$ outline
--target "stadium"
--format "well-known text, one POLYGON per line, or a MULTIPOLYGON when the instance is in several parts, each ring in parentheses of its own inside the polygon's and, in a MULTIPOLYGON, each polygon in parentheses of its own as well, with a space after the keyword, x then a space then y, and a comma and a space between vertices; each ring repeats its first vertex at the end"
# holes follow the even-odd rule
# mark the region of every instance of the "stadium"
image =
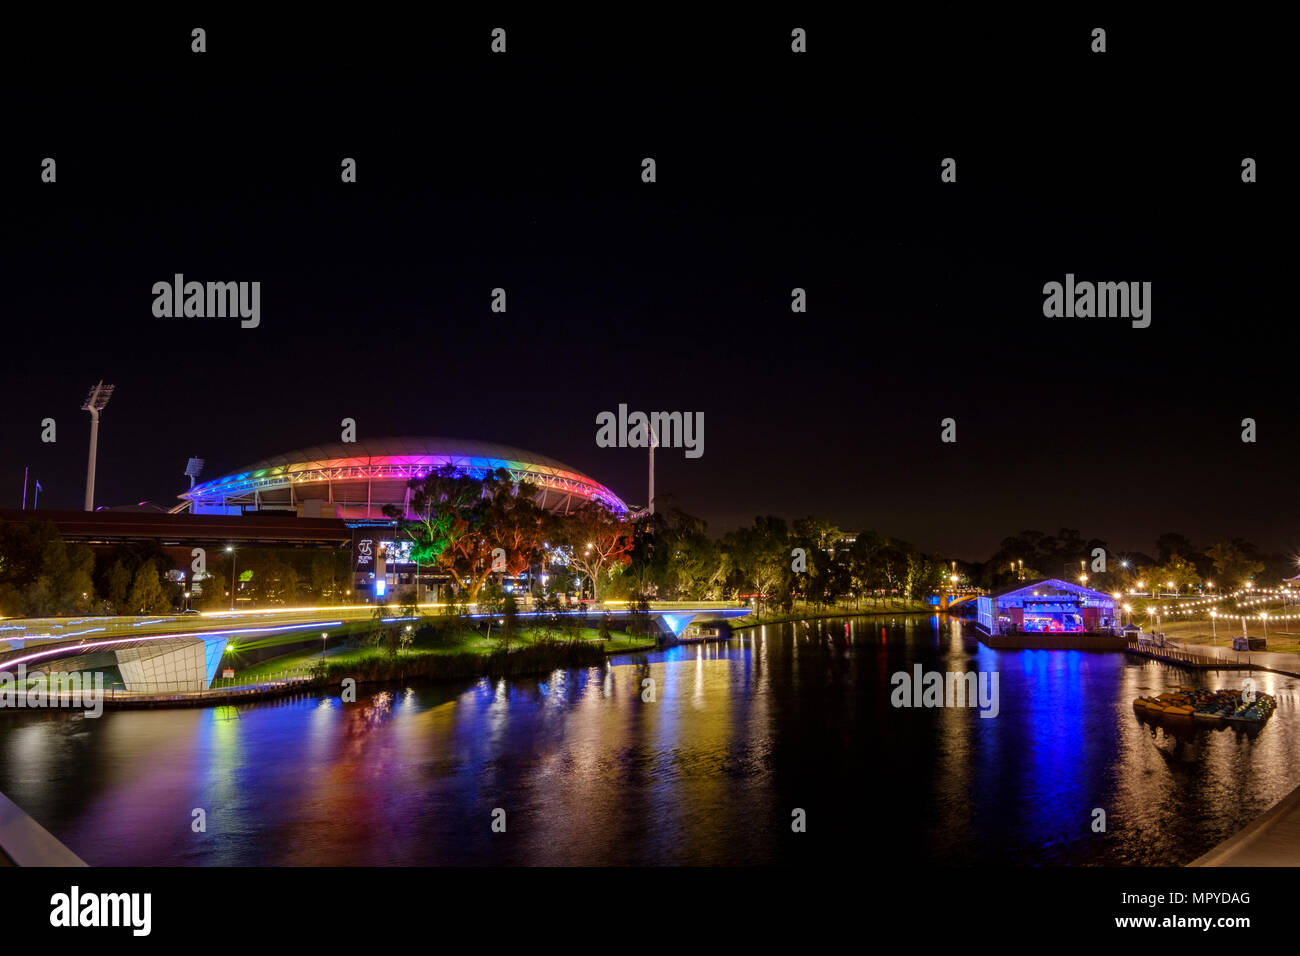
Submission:
POLYGON ((346 521, 383 520, 385 505, 400 507, 405 515, 410 512, 411 480, 448 465, 477 478, 504 467, 514 481, 529 481, 538 487, 538 504, 553 512, 569 513, 588 501, 599 501, 620 515, 628 511, 627 505, 608 488, 583 473, 554 459, 510 446, 480 441, 425 437, 403 437, 313 446, 268 458, 212 480, 197 484, 180 496, 183 502, 172 511, 188 511, 195 515, 238 515, 250 512, 287 512, 306 518, 338 518, 346 521))

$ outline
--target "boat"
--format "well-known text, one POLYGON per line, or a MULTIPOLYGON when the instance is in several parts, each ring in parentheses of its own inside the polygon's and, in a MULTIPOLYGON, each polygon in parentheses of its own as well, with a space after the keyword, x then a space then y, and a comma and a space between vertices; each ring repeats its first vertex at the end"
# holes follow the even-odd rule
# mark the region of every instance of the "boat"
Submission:
POLYGON ((1267 694, 1254 694, 1249 700, 1243 699, 1243 691, 1227 689, 1215 691, 1183 687, 1175 691, 1167 691, 1157 695, 1136 698, 1133 702, 1134 709, 1152 716, 1179 718, 1188 717, 1207 722, 1231 721, 1243 724, 1262 724, 1270 717, 1276 706, 1275 698, 1267 694))

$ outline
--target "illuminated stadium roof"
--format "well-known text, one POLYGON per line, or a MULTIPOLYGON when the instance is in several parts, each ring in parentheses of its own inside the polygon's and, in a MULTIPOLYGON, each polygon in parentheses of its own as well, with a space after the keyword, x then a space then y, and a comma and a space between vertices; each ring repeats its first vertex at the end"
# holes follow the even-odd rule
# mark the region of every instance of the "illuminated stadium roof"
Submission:
POLYGON ((202 483, 181 495, 194 514, 232 514, 247 510, 297 510, 307 502, 321 502, 336 507, 340 518, 381 518, 384 505, 409 506, 409 480, 449 464, 464 473, 479 476, 504 467, 514 480, 528 480, 540 487, 539 503, 553 511, 569 512, 589 500, 599 500, 617 512, 626 512, 627 507, 612 491, 581 472, 551 458, 509 446, 489 442, 429 437, 402 437, 313 446, 259 461, 234 473, 202 483))

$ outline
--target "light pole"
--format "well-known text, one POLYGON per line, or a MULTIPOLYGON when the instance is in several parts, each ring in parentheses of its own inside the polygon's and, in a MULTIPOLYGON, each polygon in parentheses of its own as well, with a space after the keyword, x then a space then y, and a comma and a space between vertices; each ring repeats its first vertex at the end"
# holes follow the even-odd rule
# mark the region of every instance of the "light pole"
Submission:
POLYGON ((325 656, 326 644, 328 633, 326 632, 322 632, 322 658, 326 657, 325 656))
POLYGON ((1217 644, 1217 629, 1216 625, 1217 617, 1217 611, 1212 609, 1210 613, 1212 624, 1212 644, 1217 644))
POLYGON ((231 555, 232 570, 231 571, 231 602, 230 611, 235 610, 235 586, 236 582, 235 571, 235 549, 228 545, 225 549, 227 553, 231 555))
POLYGON ((1261 619, 1263 623, 1263 636, 1266 643, 1267 640, 1267 612, 1261 612, 1261 619))
POLYGON ((91 413, 91 425, 88 464, 84 503, 84 511, 94 511, 94 494, 99 416, 111 397, 115 386, 105 384, 101 381, 93 386, 81 408, 91 413))

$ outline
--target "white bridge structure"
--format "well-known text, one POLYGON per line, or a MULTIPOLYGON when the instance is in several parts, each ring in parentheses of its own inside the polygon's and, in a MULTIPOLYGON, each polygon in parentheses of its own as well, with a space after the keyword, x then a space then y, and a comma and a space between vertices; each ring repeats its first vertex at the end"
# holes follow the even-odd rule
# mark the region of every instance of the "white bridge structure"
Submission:
MULTIPOLYGON (((0 628, 0 671, 11 675, 86 672, 117 668, 127 693, 182 693, 209 690, 228 648, 242 641, 282 638, 286 644, 312 641, 347 623, 363 623, 373 619, 373 605, 355 605, 347 607, 268 609, 208 612, 194 616, 104 617, 4 621, 0 628)), ((525 609, 517 612, 521 623, 543 616, 582 618, 591 627, 607 616, 617 625, 625 625, 640 613, 657 626, 663 639, 674 642, 698 616, 711 620, 736 619, 752 613, 748 607, 719 602, 653 604, 641 613, 630 606, 602 606, 544 611, 525 609)), ((473 620, 498 619, 501 615, 479 610, 466 615, 473 620)), ((424 616, 382 618, 380 623, 418 622, 424 616)), ((421 605, 433 611, 438 605, 421 605)))

